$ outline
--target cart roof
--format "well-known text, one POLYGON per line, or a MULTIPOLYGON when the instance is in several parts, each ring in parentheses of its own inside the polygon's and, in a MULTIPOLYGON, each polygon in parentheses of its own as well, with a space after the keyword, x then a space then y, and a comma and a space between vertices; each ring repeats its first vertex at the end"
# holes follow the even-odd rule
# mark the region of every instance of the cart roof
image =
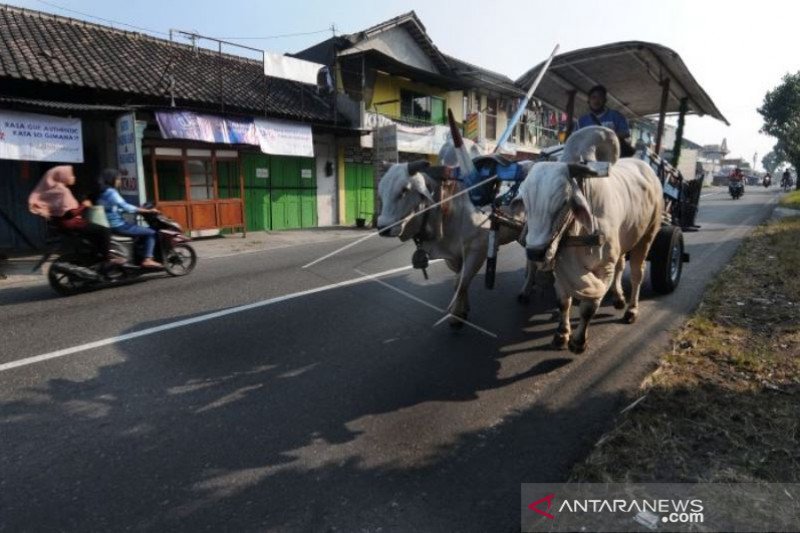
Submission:
MULTIPOLYGON (((581 49, 556 56, 536 91, 534 97, 560 110, 567 109, 568 91, 576 90, 575 113, 577 117, 588 111, 587 94, 593 85, 602 84, 607 88, 609 105, 631 118, 659 114, 662 94, 661 80, 670 79, 670 88, 666 111, 673 114, 679 111, 681 98, 688 97, 689 114, 708 115, 728 124, 727 120, 692 75, 678 54, 665 46, 641 41, 627 41, 581 49)), ((529 87, 542 68, 543 62, 527 72, 516 81, 521 87, 529 87)))

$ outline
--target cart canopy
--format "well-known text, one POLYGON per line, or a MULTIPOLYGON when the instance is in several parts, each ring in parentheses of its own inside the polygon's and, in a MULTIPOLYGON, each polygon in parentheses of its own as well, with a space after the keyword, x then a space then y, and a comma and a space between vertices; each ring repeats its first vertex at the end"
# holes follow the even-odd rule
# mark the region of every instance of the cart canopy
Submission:
MULTIPOLYGON (((679 112, 681 99, 687 98, 688 113, 702 116, 707 115, 729 124, 712 100, 695 79, 678 54, 665 46, 639 41, 626 41, 568 52, 555 57, 535 93, 534 97, 560 110, 567 110, 570 91, 575 91, 575 117, 588 112, 587 95, 590 88, 600 83, 608 89, 608 104, 630 118, 639 118, 660 113, 664 81, 669 79, 669 90, 665 109, 668 114, 679 112)), ((529 87, 545 63, 542 63, 527 72, 516 81, 520 87, 529 87)))

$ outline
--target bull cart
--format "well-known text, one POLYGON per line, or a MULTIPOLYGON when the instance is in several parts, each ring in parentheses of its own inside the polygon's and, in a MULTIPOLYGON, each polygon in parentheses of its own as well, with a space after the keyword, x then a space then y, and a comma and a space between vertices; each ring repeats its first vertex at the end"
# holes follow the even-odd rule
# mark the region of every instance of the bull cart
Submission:
MULTIPOLYGON (((683 263, 689 261, 689 256, 684 250, 683 232, 697 230, 694 220, 697 211, 702 183, 685 179, 677 168, 680 155, 686 114, 707 115, 729 124, 708 95, 697 82, 676 52, 661 45, 637 41, 628 41, 599 46, 556 55, 557 48, 549 59, 526 73, 517 81, 519 85, 532 87, 527 94, 566 114, 566 138, 572 133, 576 117, 588 112, 588 91, 597 84, 606 86, 608 105, 632 120, 648 119, 648 123, 656 122, 654 141, 650 146, 638 140, 635 156, 647 161, 661 180, 665 200, 664 221, 649 253, 651 285, 658 294, 673 293, 680 281, 683 263), (669 161, 661 156, 665 133, 665 122, 668 115, 677 116, 678 122, 672 155, 669 161)), ((497 241, 490 238, 486 272, 486 286, 494 287, 497 241)), ((497 206, 496 200, 492 205, 492 235, 500 225, 514 224, 497 206)), ((505 163, 495 155, 489 160, 475 161, 478 168, 502 168, 505 163)), ((525 100, 499 140, 498 147, 507 139, 528 100, 525 100)), ((562 146, 547 149, 542 155, 543 160, 557 159, 562 146)), ((569 243, 565 245, 598 245, 589 241, 569 243)), ((504 179, 498 171, 498 184, 504 179)))

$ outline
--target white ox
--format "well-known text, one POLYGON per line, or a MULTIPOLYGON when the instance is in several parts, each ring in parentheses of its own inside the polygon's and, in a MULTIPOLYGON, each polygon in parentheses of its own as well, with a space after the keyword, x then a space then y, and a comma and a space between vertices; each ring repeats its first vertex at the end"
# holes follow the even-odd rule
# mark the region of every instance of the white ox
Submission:
MULTIPOLYGON (((447 265, 456 275, 456 291, 448 309, 452 317, 450 324, 454 327, 460 327, 469 314, 468 290, 471 282, 487 258, 490 228, 488 216, 472 204, 467 194, 453 195, 462 190, 461 183, 448 180, 445 176, 445 167, 433 167, 424 161, 392 165, 380 181, 378 191, 381 203, 381 209, 377 224, 381 235, 387 237, 398 237, 403 241, 418 239, 420 247, 433 258, 444 259, 447 265), (445 198, 453 198, 438 207, 428 210, 427 215, 420 212, 445 198)), ((520 240, 520 232, 502 225, 498 233, 498 244, 502 245, 520 240)), ((533 288, 534 272, 528 269, 519 301, 526 301, 533 288)), ((511 207, 514 218, 521 220, 524 215, 522 202, 515 202, 511 207)))
MULTIPOLYGON (((572 352, 581 353, 586 349, 588 325, 608 290, 612 288, 615 308, 622 309, 626 305, 621 282, 627 253, 630 258, 632 290, 624 320, 630 324, 637 319, 639 294, 648 251, 661 225, 663 192, 660 182, 651 168, 641 160, 625 158, 610 166, 609 177, 590 177, 591 171, 584 165, 567 162, 538 163, 532 168, 520 189, 519 195, 524 202, 527 221, 526 247, 529 259, 536 262, 537 267, 554 270, 556 292, 559 300, 560 320, 553 342, 558 349, 567 346, 572 352), (569 247, 559 246, 564 236, 588 236, 594 229, 606 239, 603 245, 593 247, 581 246, 569 247), (580 299, 580 324, 570 336, 570 312, 572 298, 580 299), (583 179, 583 192, 576 179, 583 179)), ((612 131, 597 127, 578 131, 570 138, 564 150, 570 160, 581 157, 591 161, 605 149, 592 150, 593 143, 612 143, 603 159, 617 160, 618 144, 612 131)))

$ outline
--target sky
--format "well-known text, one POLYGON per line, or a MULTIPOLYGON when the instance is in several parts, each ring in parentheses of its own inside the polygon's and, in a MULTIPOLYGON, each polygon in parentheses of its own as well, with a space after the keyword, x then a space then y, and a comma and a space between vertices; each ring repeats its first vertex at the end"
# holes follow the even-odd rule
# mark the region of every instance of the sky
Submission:
POLYGON ((800 71, 800 40, 797 36, 800 2, 767 0, 743 3, 708 0, 664 0, 660 2, 617 0, 506 1, 498 0, 399 1, 313 0, 309 1, 203 0, 4 0, 9 4, 101 23, 104 19, 123 29, 142 28, 164 38, 170 29, 191 31, 275 52, 296 52, 329 37, 333 25, 338 34, 355 32, 397 15, 414 10, 441 51, 477 65, 505 74, 514 79, 546 58, 557 42, 561 52, 623 40, 642 40, 662 44, 676 51, 728 120, 731 126, 707 117, 688 117, 684 137, 700 144, 716 144, 727 138, 730 157, 740 156, 751 162, 756 152, 759 160, 774 146, 775 140, 758 132, 763 122, 757 111, 766 93, 779 84, 784 74, 800 71))

